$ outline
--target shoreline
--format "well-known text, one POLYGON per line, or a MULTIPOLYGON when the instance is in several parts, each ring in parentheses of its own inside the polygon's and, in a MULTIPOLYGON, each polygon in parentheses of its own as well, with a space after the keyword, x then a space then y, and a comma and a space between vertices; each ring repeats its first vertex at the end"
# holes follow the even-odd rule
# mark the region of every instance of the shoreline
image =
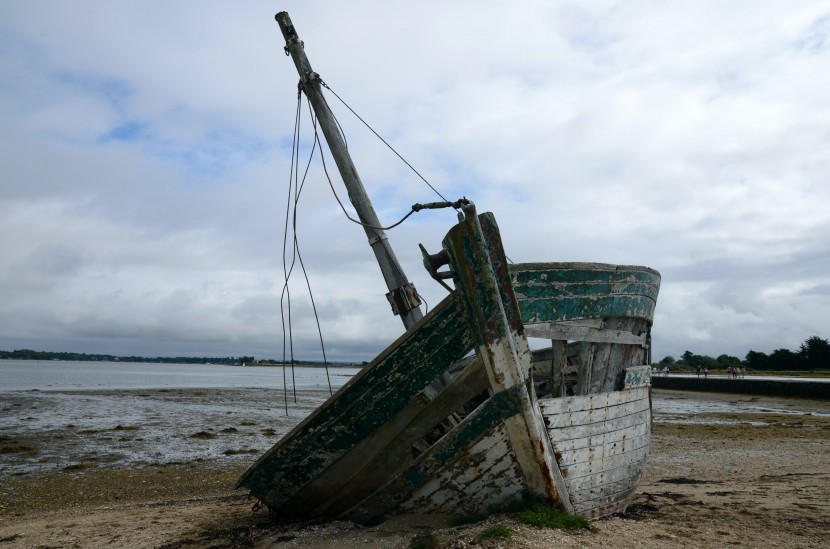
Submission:
MULTIPOLYGON (((494 516, 479 524, 450 527, 442 516, 399 516, 367 529, 347 523, 327 522, 286 525, 273 524, 263 510, 253 513, 254 501, 232 487, 253 458, 132 467, 106 466, 76 471, 3 475, 0 485, 0 548, 48 546, 53 547, 300 547, 325 548, 356 544, 368 547, 408 547, 413 536, 431 533, 438 548, 476 546, 592 548, 689 546, 736 547, 825 547, 830 535, 830 417, 823 414, 794 414, 774 411, 746 414, 710 413, 694 416, 696 423, 668 423, 655 418, 652 449, 644 477, 626 514, 592 523, 593 530, 579 533, 538 529, 516 523, 511 517, 494 516), (516 531, 511 540, 480 541, 476 538, 487 526, 501 524, 516 531)), ((720 401, 746 401, 756 404, 779 399, 719 394, 710 397, 720 401)), ((700 399, 701 393, 661 392, 675 399, 700 399)), ((809 400, 810 405, 830 412, 830 403, 809 400)), ((797 400, 783 400, 784 406, 796 407, 797 400)))

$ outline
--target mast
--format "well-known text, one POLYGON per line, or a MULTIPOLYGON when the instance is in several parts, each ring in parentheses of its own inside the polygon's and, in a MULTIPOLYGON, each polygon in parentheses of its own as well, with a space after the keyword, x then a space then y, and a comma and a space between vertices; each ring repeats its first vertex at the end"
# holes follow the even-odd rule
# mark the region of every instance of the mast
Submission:
POLYGON ((350 200, 354 207, 363 226, 389 291, 386 295, 396 315, 400 315, 405 327, 409 330, 423 315, 420 308, 420 300, 413 285, 407 279, 379 222, 378 218, 352 161, 342 135, 322 93, 320 76, 313 71, 304 51, 304 44, 299 38, 287 12, 280 12, 274 16, 286 41, 285 50, 292 58, 300 76, 299 86, 306 95, 314 111, 336 164, 347 189, 350 200))

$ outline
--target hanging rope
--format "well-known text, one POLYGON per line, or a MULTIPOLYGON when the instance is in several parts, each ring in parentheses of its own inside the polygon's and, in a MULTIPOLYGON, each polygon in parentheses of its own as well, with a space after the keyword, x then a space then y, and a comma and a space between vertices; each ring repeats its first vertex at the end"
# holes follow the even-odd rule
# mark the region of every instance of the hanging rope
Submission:
MULTIPOLYGON (((314 155, 318 150, 322 167, 332 193, 347 219, 358 225, 377 231, 390 230, 400 225, 414 213, 426 209, 451 207, 457 210, 465 199, 454 202, 450 202, 431 184, 393 147, 325 83, 320 80, 321 85, 327 89, 434 192, 445 201, 425 204, 416 204, 397 222, 385 227, 372 226, 352 217, 339 197, 328 171, 318 130, 317 119, 309 103, 308 108, 313 130, 312 147, 301 178, 300 175, 300 152, 302 93, 299 88, 295 118, 284 229, 283 250, 283 268, 284 278, 280 301, 283 338, 283 382, 285 413, 288 414, 288 379, 285 365, 290 363, 292 394, 294 402, 297 401, 295 363, 294 353, 291 299, 289 281, 298 262, 303 275, 310 299, 322 352, 329 392, 333 394, 327 357, 320 321, 309 278, 303 261, 297 232, 298 206, 314 155), (289 229, 291 233, 291 249, 289 254, 289 229)), ((339 121, 334 117, 339 132, 348 149, 345 133, 339 121)), ((418 298, 426 305, 426 300, 418 293, 418 298)), ((396 262, 391 263, 399 270, 396 262)))
POLYGON ((314 154, 317 149, 316 128, 314 141, 301 180, 299 174, 300 127, 302 96, 298 90, 298 97, 293 138, 283 243, 283 263, 284 281, 280 300, 283 338, 283 360, 282 360, 285 413, 288 414, 288 381, 286 377, 286 359, 290 359, 291 383, 294 403, 297 403, 296 385, 295 358, 294 354, 292 316, 289 280, 298 261, 306 283, 311 302, 320 341, 329 392, 333 395, 327 357, 320 323, 309 278, 302 259, 297 231, 297 212, 300 198, 311 164, 314 154), (289 218, 291 221, 292 248, 290 263, 288 259, 289 218))

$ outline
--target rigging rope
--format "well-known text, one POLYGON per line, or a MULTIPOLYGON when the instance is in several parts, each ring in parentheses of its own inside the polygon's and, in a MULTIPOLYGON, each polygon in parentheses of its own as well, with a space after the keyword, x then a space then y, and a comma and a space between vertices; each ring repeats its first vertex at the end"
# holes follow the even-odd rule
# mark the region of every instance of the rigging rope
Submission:
MULTIPOLYGON (((325 176, 336 200, 347 219, 366 228, 377 231, 390 230, 400 225, 414 213, 426 209, 451 207, 457 210, 465 199, 454 202, 450 202, 431 184, 393 147, 324 82, 320 80, 320 84, 328 90, 434 192, 445 201, 443 202, 413 205, 408 213, 398 221, 386 227, 376 227, 353 218, 348 212, 336 191, 328 171, 318 131, 317 119, 309 102, 308 107, 314 135, 311 149, 301 180, 300 176, 300 126, 302 106, 302 90, 298 89, 297 105, 295 118, 284 229, 283 250, 283 268, 284 278, 280 301, 283 338, 283 353, 282 364, 285 413, 288 414, 288 380, 286 376, 286 359, 290 359, 293 400, 297 402, 292 318, 291 299, 289 281, 298 261, 308 290, 320 342, 329 390, 333 394, 328 363, 320 321, 308 275, 302 258, 297 231, 297 211, 301 194, 306 181, 314 154, 318 151, 325 176), (289 218, 291 220, 292 246, 290 263, 288 259, 289 218)), ((345 133, 339 121, 332 113, 338 129, 348 150, 345 133)), ((428 307, 426 300, 416 291, 418 298, 428 307)), ((396 262, 391 262, 396 269, 400 269, 396 262)), ((400 276, 404 278, 403 273, 399 271, 400 276)))
POLYGON ((320 84, 329 91, 373 133, 379 139, 425 183, 431 189, 446 202, 448 200, 431 184, 401 155, 381 136, 357 113, 327 84, 321 79, 320 84))
POLYGON ((283 355, 282 364, 285 411, 288 415, 288 382, 285 368, 286 358, 290 358, 291 372, 291 382, 294 402, 297 403, 295 368, 296 363, 293 344, 293 328, 291 320, 291 304, 289 280, 298 260, 304 276, 316 322, 322 351, 323 359, 329 391, 333 395, 327 357, 318 314, 309 279, 302 259, 297 232, 297 209, 301 195, 317 145, 316 132, 315 127, 315 138, 301 181, 299 175, 300 128, 302 97, 298 90, 298 96, 293 139, 283 244, 283 262, 284 282, 280 301, 283 337, 283 355), (287 260, 288 252, 289 218, 291 218, 292 248, 290 266, 287 260), (286 301, 287 303, 287 324, 286 321, 286 301), (289 329, 286 335, 286 323, 289 329))

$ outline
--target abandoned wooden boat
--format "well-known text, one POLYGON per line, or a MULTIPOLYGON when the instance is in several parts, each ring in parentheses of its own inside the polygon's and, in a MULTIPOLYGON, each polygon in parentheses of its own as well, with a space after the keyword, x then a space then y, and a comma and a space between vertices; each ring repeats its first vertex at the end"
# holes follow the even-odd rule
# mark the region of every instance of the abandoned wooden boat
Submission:
MULTIPOLYGON (((454 285, 448 296, 425 317, 417 313, 417 294, 407 280, 390 282, 390 301, 409 329, 251 466, 237 482, 277 515, 285 519, 336 518, 368 524, 398 513, 477 513, 519 497, 533 497, 592 519, 623 510, 643 471, 649 449, 651 419, 649 350, 651 325, 661 276, 650 268, 592 263, 558 263, 508 264, 494 215, 477 213, 474 203, 464 198, 454 203, 422 205, 457 207, 460 221, 448 231, 437 254, 424 254, 424 264, 435 280, 451 279, 454 285), (532 350, 528 337, 551 341, 548 348, 532 350)), ((319 77, 312 71, 288 16, 282 12, 276 16, 301 76, 301 86, 316 110, 325 107, 319 99, 319 77)), ((373 246, 386 241, 369 211, 355 203, 373 246)), ((338 163, 345 180, 354 169, 348 158, 338 163)), ((338 131, 326 132, 333 154, 337 147, 338 131)))

